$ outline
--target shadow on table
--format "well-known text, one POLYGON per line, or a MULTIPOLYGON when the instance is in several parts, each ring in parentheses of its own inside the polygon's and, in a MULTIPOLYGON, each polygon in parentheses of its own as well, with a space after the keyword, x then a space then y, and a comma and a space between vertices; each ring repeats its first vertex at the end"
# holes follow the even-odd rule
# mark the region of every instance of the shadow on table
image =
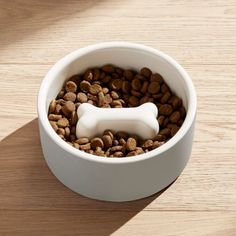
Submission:
POLYGON ((75 193, 70 190, 60 183, 52 174, 49 170, 44 160, 39 142, 38 121, 39 120, 35 119, 13 133, 0 142, 0 164, 1 168, 0 177, 0 186, 1 190, 0 195, 1 209, 6 211, 3 217, 0 216, 0 220, 3 226, 0 232, 9 232, 13 233, 22 232, 33 234, 36 230, 40 228, 43 235, 55 235, 59 232, 64 235, 71 235, 75 234, 82 235, 109 235, 118 229, 163 193, 166 189, 150 197, 144 199, 131 202, 119 203, 115 203, 92 200, 75 193))

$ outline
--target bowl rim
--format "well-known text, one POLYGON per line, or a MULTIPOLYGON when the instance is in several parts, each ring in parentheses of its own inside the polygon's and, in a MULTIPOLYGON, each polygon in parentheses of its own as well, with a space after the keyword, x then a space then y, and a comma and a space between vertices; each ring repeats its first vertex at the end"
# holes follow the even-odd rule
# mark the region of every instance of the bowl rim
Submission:
POLYGON ((158 156, 171 148, 179 142, 183 138, 190 128, 194 122, 196 114, 197 105, 197 101, 196 92, 194 86, 190 77, 183 67, 172 58, 166 54, 161 51, 145 45, 141 44, 134 43, 122 41, 114 41, 108 42, 99 43, 87 46, 76 50, 68 54, 54 64, 43 79, 39 90, 37 104, 38 117, 42 127, 45 131, 48 136, 59 146, 67 152, 79 158, 89 161, 102 163, 117 164, 137 162, 146 160, 150 158, 158 158, 158 156), (188 108, 186 116, 184 122, 178 132, 167 142, 160 147, 149 152, 135 156, 120 158, 106 158, 86 153, 75 148, 71 146, 59 137, 53 129, 50 124, 47 116, 47 112, 45 112, 46 97, 50 83, 48 83, 49 80, 53 80, 58 71, 67 66, 72 62, 82 56, 97 50, 108 49, 111 48, 122 48, 140 50, 158 56, 162 58, 179 72, 186 85, 189 95, 187 103, 188 103, 188 108))

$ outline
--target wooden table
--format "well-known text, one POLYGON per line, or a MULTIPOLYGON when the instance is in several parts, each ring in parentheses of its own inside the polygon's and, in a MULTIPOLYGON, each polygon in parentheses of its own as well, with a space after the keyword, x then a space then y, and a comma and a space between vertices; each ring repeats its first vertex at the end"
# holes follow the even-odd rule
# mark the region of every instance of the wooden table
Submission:
POLYGON ((150 0, 146 1, 130 0, 78 0, 40 1, 34 0, 8 1, 0 0, 0 157, 0 235, 142 235, 231 236, 236 235, 236 75, 236 4, 235 0, 219 1, 176 1, 166 0, 160 1, 150 0), (194 81, 198 95, 198 112, 194 145, 191 159, 181 176, 164 192, 139 201, 124 203, 109 203, 91 200, 76 194, 65 187, 54 177, 45 164, 40 145, 38 132, 36 106, 37 94, 41 80, 49 69, 57 60, 73 50, 89 44, 112 40, 124 40, 142 43, 160 49, 173 57, 185 67, 194 81))

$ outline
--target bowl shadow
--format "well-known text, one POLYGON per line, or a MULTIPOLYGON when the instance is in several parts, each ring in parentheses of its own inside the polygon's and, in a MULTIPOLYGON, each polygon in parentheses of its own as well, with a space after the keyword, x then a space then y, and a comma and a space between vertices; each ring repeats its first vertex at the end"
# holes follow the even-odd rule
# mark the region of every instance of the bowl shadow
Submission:
POLYGON ((38 119, 34 119, 2 140, 0 144, 0 190, 0 212, 5 213, 0 215, 0 234, 12 233, 25 235, 26 234, 33 235, 39 231, 44 235, 58 235, 58 233, 65 235, 72 235, 76 234, 83 235, 110 235, 127 222, 163 193, 170 185, 162 191, 151 196, 140 200, 130 202, 116 203, 92 200, 75 193, 67 188, 55 178, 55 176, 51 173, 44 160, 40 145, 38 125, 38 119))

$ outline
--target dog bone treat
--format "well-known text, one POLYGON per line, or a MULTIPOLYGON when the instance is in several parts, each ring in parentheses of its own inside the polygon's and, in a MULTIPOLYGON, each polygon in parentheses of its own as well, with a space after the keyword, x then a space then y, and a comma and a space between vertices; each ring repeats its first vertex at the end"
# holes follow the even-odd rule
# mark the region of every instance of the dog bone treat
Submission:
MULTIPOLYGON (((130 133, 135 133, 141 137, 141 136, 145 139, 152 138, 158 133, 159 129, 159 125, 157 119, 157 107, 152 103, 146 103, 138 107, 132 108, 124 108, 114 109, 98 108, 88 103, 84 103, 77 109, 77 113, 79 118, 76 129, 76 134, 77 138, 84 137, 92 138, 96 135, 101 134, 104 130, 108 129, 112 129, 114 131, 125 130, 130 133)), ((121 108, 122 106, 120 102, 121 108)))
MULTIPOLYGON (((183 124, 186 115, 186 111, 181 100, 177 95, 173 93, 160 74, 152 72, 149 68, 145 67, 141 68, 139 72, 131 69, 125 69, 112 65, 103 65, 105 66, 94 68, 89 68, 83 73, 74 75, 68 78, 57 97, 51 101, 48 111, 48 118, 52 127, 60 138, 75 148, 90 154, 104 157, 117 158, 128 157, 137 155, 148 152, 160 147, 175 135, 183 124), (99 107, 103 112, 94 113, 88 116, 92 124, 98 121, 97 114, 105 114, 109 118, 109 114, 114 112, 111 110, 106 112, 107 109, 112 108, 118 112, 121 108, 139 109, 140 104, 146 106, 146 103, 153 103, 156 107, 159 115, 155 117, 156 124, 158 124, 159 132, 152 133, 153 138, 148 137, 145 133, 137 132, 137 127, 128 129, 124 132, 121 126, 117 123, 110 126, 105 121, 98 133, 81 133, 77 128, 77 124, 83 121, 83 116, 78 115, 85 105, 87 113, 87 107, 99 110, 99 107)), ((138 116, 142 118, 151 117, 144 112, 138 116)), ((122 112, 126 110, 122 109, 122 112)))

